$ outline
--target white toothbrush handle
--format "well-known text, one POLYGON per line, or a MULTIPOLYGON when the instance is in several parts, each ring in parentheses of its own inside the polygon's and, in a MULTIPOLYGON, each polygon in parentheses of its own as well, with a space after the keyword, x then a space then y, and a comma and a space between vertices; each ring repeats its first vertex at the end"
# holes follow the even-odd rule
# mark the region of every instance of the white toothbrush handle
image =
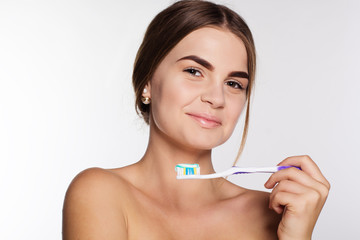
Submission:
POLYGON ((281 169, 291 167, 291 166, 282 167, 276 166, 278 167, 253 167, 247 168, 237 167, 235 166, 225 171, 218 173, 209 174, 203 175, 187 175, 177 176, 177 179, 207 179, 224 177, 229 176, 235 174, 256 173, 274 173, 281 169))
POLYGON ((231 168, 227 170, 222 172, 210 174, 198 175, 183 175, 177 176, 177 179, 207 179, 216 178, 225 177, 234 174, 234 170, 235 169, 231 168))
POLYGON ((236 172, 241 173, 274 173, 278 171, 279 169, 279 167, 253 167, 247 168, 235 167, 230 168, 234 170, 233 174, 236 174, 236 172))

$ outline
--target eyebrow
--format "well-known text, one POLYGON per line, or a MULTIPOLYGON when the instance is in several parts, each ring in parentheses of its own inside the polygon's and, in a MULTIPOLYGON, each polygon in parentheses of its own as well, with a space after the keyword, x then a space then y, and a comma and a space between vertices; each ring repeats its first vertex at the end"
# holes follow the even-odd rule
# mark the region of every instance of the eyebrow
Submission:
MULTIPOLYGON (((177 60, 177 62, 183 60, 191 60, 195 62, 212 71, 214 70, 214 66, 206 60, 195 55, 190 55, 181 58, 177 60)), ((244 78, 249 79, 249 74, 243 71, 234 71, 229 74, 229 77, 233 77, 244 78)))
POLYGON ((249 77, 248 73, 241 71, 233 71, 235 72, 231 72, 229 75, 229 77, 233 77, 244 78, 249 79, 249 77))
POLYGON ((190 60, 194 61, 199 64, 212 71, 214 68, 214 66, 206 60, 194 55, 190 55, 179 59, 178 61, 177 59, 177 62, 183 60, 190 60))

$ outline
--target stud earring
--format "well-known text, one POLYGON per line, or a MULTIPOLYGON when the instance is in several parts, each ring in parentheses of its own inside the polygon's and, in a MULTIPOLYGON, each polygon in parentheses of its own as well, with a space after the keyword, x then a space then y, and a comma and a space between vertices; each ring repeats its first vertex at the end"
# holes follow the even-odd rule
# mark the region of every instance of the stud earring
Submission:
MULTIPOLYGON (((144 97, 144 95, 141 99, 143 104, 148 105, 149 103, 150 105, 151 99, 150 97, 144 97)), ((143 94, 146 94, 148 92, 147 88, 144 88, 143 90, 143 94)))
POLYGON ((143 104, 147 105, 150 104, 151 100, 151 98, 147 97, 142 97, 142 99, 141 99, 143 104))

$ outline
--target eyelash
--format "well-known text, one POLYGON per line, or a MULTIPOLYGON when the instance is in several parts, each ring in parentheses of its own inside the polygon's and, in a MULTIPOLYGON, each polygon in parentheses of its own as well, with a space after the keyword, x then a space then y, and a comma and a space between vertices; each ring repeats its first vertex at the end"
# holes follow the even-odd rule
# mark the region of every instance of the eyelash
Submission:
POLYGON ((185 68, 184 72, 188 72, 189 74, 193 76, 198 77, 202 76, 202 75, 201 71, 193 67, 191 67, 186 69, 185 68), (197 76, 196 73, 199 73, 200 75, 201 76, 197 76))
MULTIPOLYGON (((198 77, 202 76, 202 74, 200 70, 193 67, 188 68, 184 69, 184 72, 186 72, 193 76, 198 77), (201 75, 199 76, 195 75, 198 73, 201 75)), ((226 81, 225 84, 235 89, 238 89, 243 90, 244 88, 242 84, 237 81, 231 80, 230 81, 226 81)))
POLYGON ((233 88, 243 90, 244 88, 242 84, 236 81, 227 81, 225 84, 233 88), (235 87, 230 85, 235 84, 237 86, 235 87))

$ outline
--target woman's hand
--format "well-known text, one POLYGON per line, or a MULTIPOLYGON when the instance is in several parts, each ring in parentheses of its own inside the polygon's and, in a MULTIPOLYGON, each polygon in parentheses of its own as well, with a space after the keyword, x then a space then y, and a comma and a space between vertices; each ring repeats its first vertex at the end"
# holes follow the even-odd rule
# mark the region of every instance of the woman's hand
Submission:
POLYGON ((294 156, 286 159, 278 164, 281 166, 287 166, 291 165, 300 167, 302 170, 295 168, 289 168, 281 170, 271 175, 271 176, 265 184, 266 188, 273 189, 270 195, 269 207, 279 214, 283 214, 277 231, 279 239, 311 239, 314 226, 325 202, 330 188, 330 184, 321 173, 318 167, 309 156, 294 156))

